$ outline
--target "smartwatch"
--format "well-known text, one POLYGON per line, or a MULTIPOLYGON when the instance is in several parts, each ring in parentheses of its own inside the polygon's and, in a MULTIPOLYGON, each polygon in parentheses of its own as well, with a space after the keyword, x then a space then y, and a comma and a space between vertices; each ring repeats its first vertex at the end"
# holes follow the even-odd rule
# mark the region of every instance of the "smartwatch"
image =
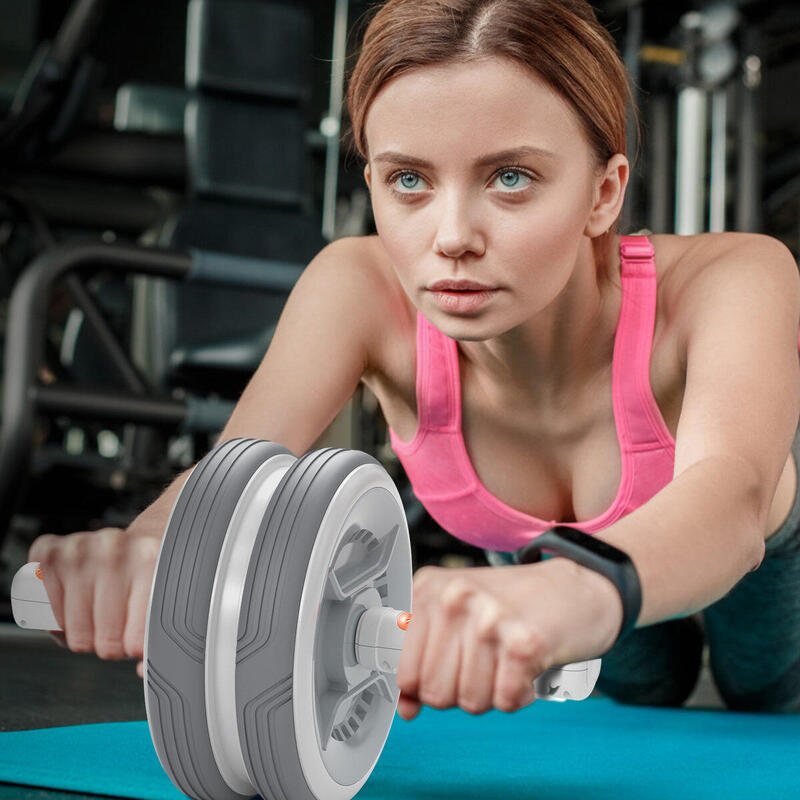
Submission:
POLYGON ((566 557, 603 575, 614 583, 622 600, 623 615, 621 627, 614 644, 634 629, 641 609, 641 587, 638 574, 632 561, 626 553, 606 542, 569 526, 560 525, 548 529, 515 552, 518 563, 533 563, 542 560, 542 550, 551 551, 557 555, 566 557))

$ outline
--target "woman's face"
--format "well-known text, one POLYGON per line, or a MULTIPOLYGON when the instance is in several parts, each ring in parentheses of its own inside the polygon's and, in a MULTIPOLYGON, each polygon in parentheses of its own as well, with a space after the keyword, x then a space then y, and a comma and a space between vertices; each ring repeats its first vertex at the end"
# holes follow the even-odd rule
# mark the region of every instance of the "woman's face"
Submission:
MULTIPOLYGON (((546 306, 560 293, 573 272, 594 203, 597 178, 593 154, 572 108, 540 79, 513 61, 495 58, 468 63, 420 68, 395 78, 382 87, 368 111, 364 128, 370 157, 364 174, 370 187, 376 229, 404 288, 416 307, 448 333, 447 315, 426 287, 440 279, 469 279, 500 289, 469 321, 476 338, 485 338, 516 326, 546 306), (531 152, 493 156, 493 153, 531 147, 531 152)), ((466 338, 463 315, 457 323, 459 338, 466 338)))

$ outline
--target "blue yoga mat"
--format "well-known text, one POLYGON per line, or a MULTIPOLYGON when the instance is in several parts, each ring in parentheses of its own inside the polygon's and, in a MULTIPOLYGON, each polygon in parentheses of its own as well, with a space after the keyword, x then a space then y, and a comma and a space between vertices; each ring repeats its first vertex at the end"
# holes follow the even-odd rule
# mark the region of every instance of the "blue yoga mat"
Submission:
MULTIPOLYGON (((689 798, 800 798, 800 714, 771 715, 712 710, 627 707, 606 698, 591 698, 581 702, 551 703, 540 701, 512 714, 494 710, 476 717, 456 708, 443 711, 427 707, 410 723, 396 717, 380 759, 358 797, 371 800, 398 798, 455 798, 471 800, 512 797, 541 800, 589 797, 593 800, 689 798)), ((158 762, 145 721, 63 727, 0 733, 0 782, 153 800, 180 800, 185 796, 172 785, 158 762)))

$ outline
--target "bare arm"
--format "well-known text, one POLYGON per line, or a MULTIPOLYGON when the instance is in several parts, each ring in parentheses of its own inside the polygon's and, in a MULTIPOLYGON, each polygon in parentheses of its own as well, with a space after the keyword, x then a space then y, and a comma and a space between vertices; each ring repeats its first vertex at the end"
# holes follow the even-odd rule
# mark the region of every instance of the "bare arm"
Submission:
MULTIPOLYGON (((642 584, 642 606, 637 626, 642 627, 675 617, 687 616, 706 607, 724 595, 749 571, 756 569, 763 558, 764 546, 763 532, 759 531, 759 512, 754 506, 753 474, 744 463, 733 458, 712 457, 690 466, 641 506, 597 534, 602 539, 628 553, 637 569, 642 584)), ((612 601, 621 615, 621 604, 617 596, 612 601)))
POLYGON ((160 496, 139 514, 128 526, 127 532, 133 535, 144 536, 152 536, 160 539, 165 531, 171 510, 183 485, 192 471, 193 467, 179 474, 160 496))
MULTIPOLYGON (((378 334, 386 319, 381 299, 385 294, 381 276, 365 255, 361 240, 350 237, 330 243, 306 267, 287 300, 268 351, 246 387, 218 439, 220 443, 237 437, 258 438, 278 442, 298 456, 304 454, 327 428, 352 396, 368 364, 370 344, 378 334)), ((127 529, 130 534, 162 537, 173 505, 193 467, 180 473, 159 497, 136 517, 127 529)))
POLYGON ((724 234, 715 253, 682 292, 681 305, 685 315, 687 373, 686 386, 677 432, 673 480, 637 509, 597 534, 628 553, 640 574, 643 592, 640 626, 700 611, 726 594, 748 572, 757 568, 764 556, 770 509, 792 444, 800 412, 800 375, 797 338, 800 315, 800 281, 794 259, 782 244, 768 237, 745 234, 724 234))

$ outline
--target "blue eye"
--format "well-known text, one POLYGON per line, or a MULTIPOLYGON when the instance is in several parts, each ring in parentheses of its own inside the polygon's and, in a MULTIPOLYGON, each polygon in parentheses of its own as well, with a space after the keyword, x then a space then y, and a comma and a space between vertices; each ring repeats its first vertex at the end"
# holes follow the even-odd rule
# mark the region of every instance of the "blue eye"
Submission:
MULTIPOLYGON (((535 177, 531 174, 515 167, 505 167, 496 171, 494 181, 500 180, 504 187, 514 191, 500 192, 507 194, 520 193, 536 181, 535 177), (521 184, 520 178, 527 178, 528 184, 521 184)), ((419 183, 422 177, 415 172, 406 170, 393 173, 386 181, 392 191, 397 195, 407 195, 412 196, 419 193, 419 183)))
POLYGON ((520 187, 520 178, 525 177, 532 183, 532 179, 527 174, 515 169, 503 169, 497 176, 504 186, 512 189, 520 187))
POLYGON ((413 190, 417 188, 416 183, 419 179, 418 175, 412 172, 402 172, 397 174, 392 178, 390 178, 390 185, 394 188, 397 184, 400 180, 400 186, 406 189, 413 190))

